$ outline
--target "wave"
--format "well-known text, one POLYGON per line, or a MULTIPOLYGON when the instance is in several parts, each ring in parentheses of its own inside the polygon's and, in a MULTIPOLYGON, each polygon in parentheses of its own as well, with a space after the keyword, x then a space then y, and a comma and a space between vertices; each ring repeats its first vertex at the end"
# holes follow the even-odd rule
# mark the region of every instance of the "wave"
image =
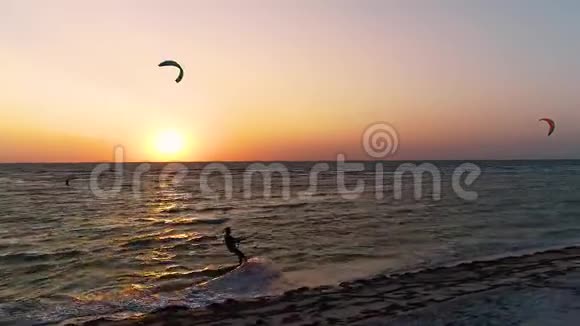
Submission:
POLYGON ((254 295, 268 294, 260 291, 281 277, 281 274, 273 264, 262 258, 253 258, 241 266, 229 265, 215 267, 209 266, 204 269, 178 275, 169 274, 158 278, 163 283, 152 287, 133 286, 121 289, 107 287, 85 293, 77 296, 62 298, 58 304, 46 302, 37 299, 0 304, 0 323, 5 322, 12 324, 45 324, 49 323, 74 324, 80 324, 102 318, 109 320, 120 320, 137 317, 155 311, 175 306, 185 306, 190 308, 203 307, 215 302, 219 302, 236 295, 247 297, 245 290, 251 290, 254 295), (191 278, 211 278, 206 282, 191 282, 191 278), (23 316, 22 312, 29 309, 33 309, 23 316))
POLYGON ((0 183, 8 183, 21 184, 27 182, 22 179, 9 177, 0 177, 0 183))
POLYGON ((183 206, 184 207, 175 206, 172 206, 168 207, 162 208, 157 211, 160 213, 164 213, 171 214, 183 212, 192 211, 194 210, 194 208, 183 206))
POLYGON ((158 237, 145 237, 147 238, 143 238, 131 239, 123 244, 122 243, 122 247, 145 247, 157 244, 165 243, 177 240, 174 238, 168 237, 164 238, 158 237))
POLYGON ((223 217, 221 218, 184 218, 159 220, 155 221, 152 225, 195 225, 202 224, 217 225, 222 224, 230 220, 229 218, 223 217))
POLYGON ((123 247, 145 247, 150 246, 158 242, 164 242, 156 238, 141 238, 139 239, 132 239, 121 245, 123 247))
POLYGON ((216 211, 228 211, 236 209, 237 208, 229 206, 226 206, 222 207, 207 207, 196 209, 197 212, 201 212, 216 211))
POLYGON ((478 266, 487 265, 492 266, 496 264, 500 264, 506 261, 519 260, 534 262, 536 259, 539 264, 541 260, 537 258, 552 257, 556 260, 560 260, 560 254, 564 254, 580 250, 580 244, 576 243, 571 243, 566 245, 561 245, 539 248, 523 249, 500 254, 495 254, 474 258, 476 259, 468 259, 450 262, 434 266, 415 268, 404 270, 391 274, 391 276, 396 276, 404 274, 410 274, 421 273, 435 269, 454 268, 464 266, 478 266))
POLYGON ((177 233, 167 232, 169 233, 158 233, 129 239, 120 246, 123 247, 146 247, 174 242, 175 244, 170 248, 178 249, 182 246, 188 246, 194 243, 197 243, 209 240, 214 240, 217 238, 211 235, 201 234, 195 232, 177 233))
POLYGON ((34 180, 27 180, 18 178, 8 177, 0 177, 0 184, 4 184, 12 186, 16 186, 23 189, 26 187, 31 188, 26 190, 43 189, 62 183, 59 181, 57 182, 50 181, 34 180))
MULTIPOLYGON (((23 305, 35 308, 26 318, 45 321, 68 320, 67 323, 92 320, 103 316, 107 320, 117 320, 146 314, 149 320, 159 314, 163 322, 170 324, 176 304, 186 315, 189 308, 213 306, 236 312, 237 299, 246 299, 275 295, 270 299, 260 299, 259 309, 267 312, 270 308, 280 309, 280 303, 294 304, 301 302, 315 306, 322 302, 328 302, 326 296, 335 297, 345 295, 358 302, 359 291, 365 291, 365 297, 376 294, 378 302, 384 301, 385 292, 390 294, 398 303, 397 307, 406 307, 409 300, 420 303, 419 308, 434 303, 433 296, 440 301, 451 300, 461 295, 475 293, 502 286, 515 284, 519 281, 524 282, 541 277, 548 278, 555 273, 563 273, 568 269, 577 265, 580 254, 580 247, 572 246, 515 256, 499 257, 413 271, 378 275, 372 277, 344 282, 334 286, 322 286, 311 288, 300 288, 285 281, 285 276, 271 261, 257 257, 240 266, 210 266, 206 269, 185 273, 168 274, 159 278, 166 281, 183 278, 182 284, 187 284, 187 279, 196 276, 210 277, 218 275, 210 280, 193 285, 180 292, 165 295, 163 290, 177 288, 178 282, 166 286, 162 285, 154 289, 148 288, 131 289, 111 294, 90 293, 81 298, 77 298, 66 305, 44 305, 37 302, 19 302, 0 304, 0 318, 5 321, 15 320, 23 305)), ((415 309, 417 305, 411 304, 409 309, 415 309)))
POLYGON ((5 263, 34 262, 58 260, 75 258, 80 256, 86 254, 86 252, 79 250, 68 250, 70 251, 65 251, 50 253, 26 252, 0 255, 0 262, 5 263))
POLYGON ((298 203, 289 203, 277 204, 257 205, 253 207, 260 208, 294 208, 306 206, 310 203, 304 202, 300 202, 298 203))
POLYGON ((238 268, 238 265, 226 265, 224 266, 219 266, 217 267, 209 266, 203 269, 187 272, 169 272, 163 273, 155 277, 157 278, 155 279, 162 280, 185 279, 192 280, 190 279, 208 278, 214 278, 219 277, 238 268))
POLYGON ((277 268, 273 262, 265 258, 259 257, 253 257, 243 264, 222 276, 213 279, 199 285, 202 288, 213 292, 226 293, 230 295, 241 295, 246 296, 265 295, 271 292, 274 286, 282 279, 283 275, 281 271, 277 268))
POLYGON ((231 206, 217 207, 209 207, 197 208, 185 206, 172 206, 168 207, 162 208, 158 210, 159 213, 172 214, 184 212, 188 212, 193 211, 202 213, 205 212, 219 211, 224 212, 228 211, 233 210, 236 208, 231 206))

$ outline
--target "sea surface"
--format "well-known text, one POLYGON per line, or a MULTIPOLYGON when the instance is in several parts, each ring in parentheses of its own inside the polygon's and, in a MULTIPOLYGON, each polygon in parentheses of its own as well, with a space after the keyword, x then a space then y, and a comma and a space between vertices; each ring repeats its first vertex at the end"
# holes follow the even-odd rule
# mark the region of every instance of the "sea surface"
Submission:
MULTIPOLYGON (((174 303, 197 307, 225 299, 275 295, 294 287, 331 284, 377 274, 421 269, 441 265, 580 244, 580 161, 472 161, 482 172, 472 185, 459 178, 462 187, 477 194, 477 200, 465 200, 453 187, 460 161, 432 161, 441 178, 425 175, 421 197, 415 198, 416 178, 409 172, 401 179, 401 199, 394 195, 398 187, 396 169, 405 162, 365 162, 363 171, 345 173, 345 187, 341 187, 342 176, 334 163, 328 162, 329 170, 312 174, 313 162, 279 162, 278 168, 287 169, 287 173, 273 173, 270 180, 259 173, 248 173, 248 167, 263 171, 265 166, 248 163, 199 163, 99 165, 95 164, 0 164, 0 324, 30 324, 111 315, 119 318, 148 312, 174 303), (227 226, 232 227, 234 236, 245 238, 239 247, 257 263, 252 268, 228 273, 238 260, 224 248, 221 231, 227 226), (342 189, 352 190, 364 183, 363 192, 346 194, 342 189)), ((468 314, 474 311, 449 310, 449 314, 468 314)))

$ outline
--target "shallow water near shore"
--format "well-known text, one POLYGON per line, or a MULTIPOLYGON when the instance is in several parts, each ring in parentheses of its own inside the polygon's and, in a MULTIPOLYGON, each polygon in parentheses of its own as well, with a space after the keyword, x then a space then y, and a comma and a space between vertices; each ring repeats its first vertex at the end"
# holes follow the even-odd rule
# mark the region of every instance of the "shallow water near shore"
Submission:
MULTIPOLYGON (((273 175, 272 198, 265 198, 256 180, 256 195, 250 198, 243 197, 241 181, 246 163, 228 163, 235 185, 233 199, 216 199, 201 194, 199 178, 203 163, 183 164, 189 172, 181 182, 174 184, 175 173, 165 174, 161 164, 153 164, 151 170, 143 175, 139 190, 135 191, 134 179, 136 164, 125 165, 122 192, 111 198, 98 198, 90 191, 88 178, 94 164, 0 164, 0 322, 42 322, 103 315, 144 313, 175 303, 196 307, 231 297, 240 298, 279 294, 295 287, 336 283, 376 274, 421 269, 448 264, 580 243, 580 192, 580 161, 496 161, 474 162, 482 168, 482 174, 470 190, 477 191, 479 199, 471 202, 460 199, 451 188, 451 173, 461 162, 432 162, 440 168, 442 179, 441 200, 432 200, 428 181, 421 201, 413 199, 412 180, 404 183, 404 199, 395 200, 392 193, 393 173, 399 162, 384 163, 385 196, 379 200, 371 187, 358 199, 346 200, 337 193, 336 176, 332 171, 320 174, 316 191, 308 199, 297 195, 309 188, 309 170, 314 163, 287 163, 291 179, 291 199, 282 198, 280 176, 273 175), (240 248, 255 260, 245 272, 221 275, 223 270, 236 263, 236 259, 224 249, 220 236, 224 226, 231 226, 236 236, 247 237, 240 248), (68 187, 64 180, 72 177, 68 187)), ((364 172, 348 173, 347 180, 350 188, 359 179, 371 186, 375 181, 374 164, 369 162, 364 172)), ((223 194, 223 184, 219 175, 211 175, 211 186, 223 194)), ((102 175, 103 187, 114 183, 115 173, 102 175)))

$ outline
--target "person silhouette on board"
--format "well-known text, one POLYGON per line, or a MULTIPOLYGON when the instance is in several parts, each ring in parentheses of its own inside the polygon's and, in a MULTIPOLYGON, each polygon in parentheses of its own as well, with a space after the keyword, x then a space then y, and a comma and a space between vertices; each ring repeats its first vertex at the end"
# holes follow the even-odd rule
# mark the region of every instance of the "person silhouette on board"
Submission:
POLYGON ((236 238, 231 235, 231 228, 227 226, 224 230, 224 242, 228 250, 233 253, 237 256, 239 261, 239 265, 240 265, 247 260, 246 256, 239 250, 237 246, 238 246, 242 239, 240 238, 236 238))

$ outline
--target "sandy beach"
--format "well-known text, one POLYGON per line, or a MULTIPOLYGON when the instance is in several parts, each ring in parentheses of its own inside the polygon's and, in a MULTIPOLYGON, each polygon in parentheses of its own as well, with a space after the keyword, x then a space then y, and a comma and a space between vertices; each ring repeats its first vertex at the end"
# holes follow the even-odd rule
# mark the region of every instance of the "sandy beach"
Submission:
POLYGON ((371 278, 342 283, 335 287, 302 288, 287 292, 280 297, 255 299, 251 301, 239 301, 229 300, 220 304, 213 304, 204 309, 190 309, 183 307, 168 307, 144 316, 122 320, 115 320, 103 318, 83 323, 86 325, 189 325, 193 323, 208 325, 258 325, 263 324, 306 325, 357 324, 366 325, 381 324, 388 320, 407 313, 446 302, 507 287, 555 288, 566 289, 566 284, 560 281, 560 277, 577 272, 580 267, 580 247, 569 247, 532 254, 473 262, 406 273, 389 275, 381 275, 371 278))

